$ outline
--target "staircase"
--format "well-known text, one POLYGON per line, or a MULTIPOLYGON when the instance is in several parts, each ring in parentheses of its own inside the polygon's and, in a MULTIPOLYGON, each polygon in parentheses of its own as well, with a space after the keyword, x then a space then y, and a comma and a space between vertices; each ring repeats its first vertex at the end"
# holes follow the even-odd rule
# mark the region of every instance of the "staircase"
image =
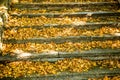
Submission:
POLYGON ((120 80, 120 8, 119 4, 117 0, 62 0, 64 1, 58 0, 21 0, 16 3, 11 2, 11 0, 8 0, 8 11, 9 15, 8 20, 1 29, 1 37, 2 47, 0 59, 1 64, 0 65, 0 76, 1 80, 27 80, 25 79, 34 80, 74 80, 72 79, 79 80, 98 80, 98 78, 103 78, 106 80, 108 80, 108 76, 112 80, 114 76, 118 76, 115 80, 120 80))

